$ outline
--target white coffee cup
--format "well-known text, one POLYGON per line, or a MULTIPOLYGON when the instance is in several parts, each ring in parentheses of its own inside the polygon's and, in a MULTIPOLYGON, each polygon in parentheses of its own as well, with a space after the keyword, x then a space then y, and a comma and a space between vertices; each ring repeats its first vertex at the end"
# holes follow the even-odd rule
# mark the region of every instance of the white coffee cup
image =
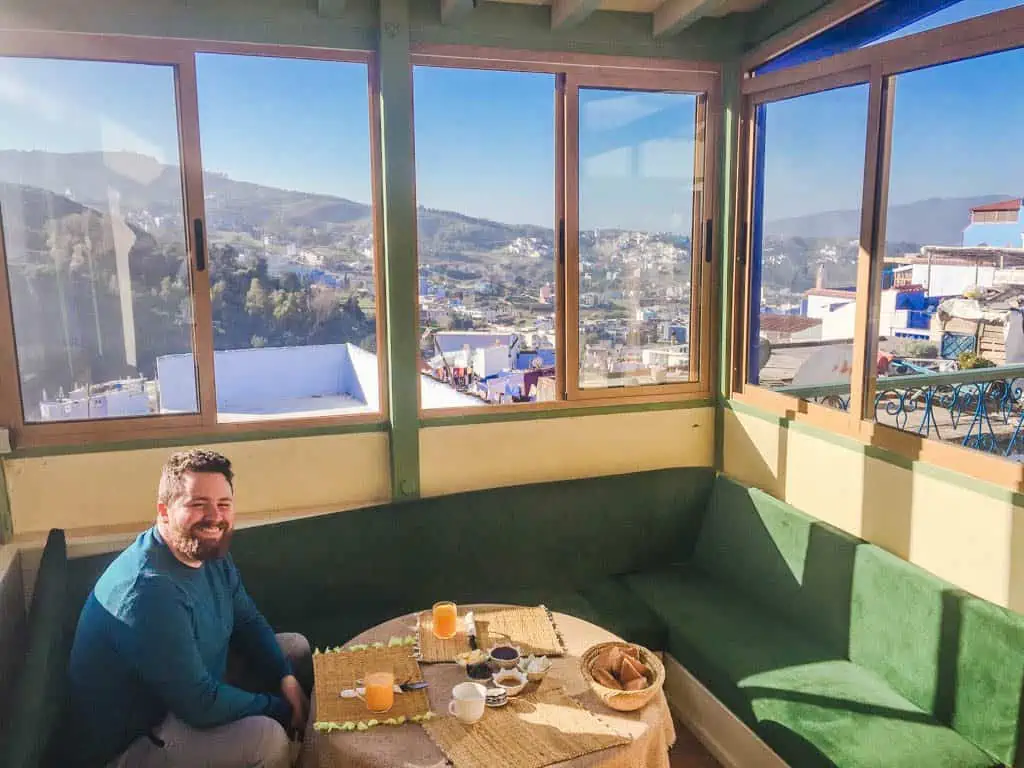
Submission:
POLYGON ((449 713, 464 723, 472 724, 480 720, 485 711, 486 689, 482 684, 470 682, 466 682, 456 685, 452 690, 452 700, 449 704, 449 713))

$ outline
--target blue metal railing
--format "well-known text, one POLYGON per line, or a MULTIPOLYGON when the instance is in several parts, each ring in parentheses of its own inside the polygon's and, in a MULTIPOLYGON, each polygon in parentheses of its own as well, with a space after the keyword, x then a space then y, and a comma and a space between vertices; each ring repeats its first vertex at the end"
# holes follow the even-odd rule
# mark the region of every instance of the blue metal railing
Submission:
MULTIPOLYGON (((969 417, 966 434, 959 438, 963 446, 1008 456, 1024 449, 1024 364, 1005 366, 938 373, 930 372, 898 376, 885 376, 877 378, 874 402, 874 420, 904 431, 913 431, 925 437, 943 439, 942 430, 949 426, 955 431, 969 417), (1016 423, 1008 442, 1003 448, 992 422, 1009 426, 1014 418, 1016 423), (939 417, 944 411, 948 414, 948 421, 939 417)), ((776 391, 843 410, 849 410, 850 384, 848 380, 825 385, 779 387, 776 391)), ((922 370, 919 366, 903 365, 909 370, 922 370)))

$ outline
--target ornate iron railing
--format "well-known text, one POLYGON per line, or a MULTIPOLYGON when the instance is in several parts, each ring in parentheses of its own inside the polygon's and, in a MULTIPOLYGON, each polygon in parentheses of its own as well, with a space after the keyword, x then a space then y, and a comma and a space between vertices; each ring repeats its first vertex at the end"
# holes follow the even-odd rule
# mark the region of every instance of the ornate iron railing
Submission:
MULTIPOLYGON (((1024 450, 1024 365, 1017 365, 937 373, 915 373, 908 375, 879 377, 876 382, 874 416, 877 422, 936 439, 958 440, 966 447, 1009 456, 1024 450), (998 431, 994 426, 1000 423, 1007 428, 998 431), (967 425, 963 434, 962 424, 967 425)), ((780 387, 776 391, 843 410, 848 410, 850 403, 850 382, 844 381, 825 385, 780 387)))

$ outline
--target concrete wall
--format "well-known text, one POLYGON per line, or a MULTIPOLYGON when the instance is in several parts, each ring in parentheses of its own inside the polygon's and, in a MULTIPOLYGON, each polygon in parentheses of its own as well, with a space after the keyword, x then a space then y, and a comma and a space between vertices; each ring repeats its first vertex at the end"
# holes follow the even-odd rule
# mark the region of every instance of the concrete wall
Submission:
MULTIPOLYGON (((423 428, 420 433, 422 495, 429 496, 481 488, 681 466, 712 466, 714 446, 714 408, 695 408, 524 420, 423 428)), ((20 541, 39 541, 50 527, 66 528, 73 539, 100 533, 140 530, 152 523, 159 467, 173 448, 146 448, 11 459, 4 462, 15 538, 20 541)), ((261 521, 289 515, 331 511, 385 502, 390 499, 388 439, 384 432, 241 441, 208 446, 229 455, 236 467, 238 513, 244 521, 261 521)))
MULTIPOLYGON (((51 527, 66 528, 72 536, 103 530, 139 530, 150 525, 155 515, 155 496, 160 467, 173 448, 151 448, 10 459, 4 463, 15 538, 39 538, 51 527)), ((208 446, 226 454, 236 464, 238 513, 246 520, 263 520, 282 515, 349 508, 387 501, 390 496, 387 434, 380 432, 229 442, 208 446)))
POLYGON ((714 451, 714 408, 703 408, 654 411, 424 428, 420 431, 421 491, 425 497, 483 488, 683 466, 712 466, 714 451))
POLYGON ((896 463, 874 456, 860 444, 796 424, 782 425, 779 418, 736 405, 724 412, 724 471, 736 479, 760 488, 829 523, 872 542, 984 598, 1019 611, 1024 611, 1024 506, 1017 495, 971 478, 922 464, 896 463))

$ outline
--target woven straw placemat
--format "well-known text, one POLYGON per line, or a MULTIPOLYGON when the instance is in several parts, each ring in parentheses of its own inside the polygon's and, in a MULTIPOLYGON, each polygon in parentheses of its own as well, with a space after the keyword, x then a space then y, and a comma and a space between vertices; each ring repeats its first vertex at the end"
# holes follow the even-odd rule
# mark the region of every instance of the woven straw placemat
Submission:
MULTIPOLYGON (((523 655, 561 656, 565 651, 564 643, 555 625, 551 613, 544 605, 533 607, 487 608, 474 611, 478 646, 486 650, 500 644, 509 644, 519 647, 523 655)), ((457 634, 452 639, 442 640, 435 637, 432 630, 432 613, 428 611, 420 614, 418 618, 418 657, 423 663, 453 662, 457 655, 470 650, 469 641, 465 631, 464 616, 460 611, 457 634)))
POLYGON ((474 725, 466 725, 449 715, 422 722, 423 728, 456 768, 493 768, 500 765, 509 768, 539 768, 616 746, 628 744, 630 739, 617 733, 605 722, 573 700, 560 688, 552 688, 513 698, 502 708, 487 710, 483 718, 474 725))
POLYGON ((315 696, 316 722, 313 726, 319 730, 364 730, 377 724, 397 725, 409 720, 420 721, 431 711, 426 689, 395 694, 393 707, 387 713, 371 713, 359 698, 340 698, 341 690, 356 688, 356 680, 363 679, 368 672, 393 670, 396 682, 423 681, 423 675, 410 644, 390 646, 364 646, 354 650, 335 650, 314 654, 315 696))

